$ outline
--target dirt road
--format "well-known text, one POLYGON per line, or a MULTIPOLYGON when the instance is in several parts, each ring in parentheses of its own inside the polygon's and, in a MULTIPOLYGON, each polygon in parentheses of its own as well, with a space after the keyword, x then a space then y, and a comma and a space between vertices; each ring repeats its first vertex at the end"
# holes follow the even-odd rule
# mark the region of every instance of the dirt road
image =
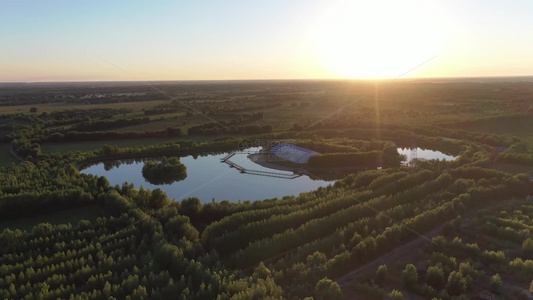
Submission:
POLYGON ((362 275, 368 273, 372 273, 376 271, 379 265, 384 264, 390 265, 400 260, 401 259, 413 254, 415 249, 421 248, 431 241, 431 239, 439 234, 442 229, 440 225, 439 227, 430 232, 411 241, 389 252, 374 260, 351 271, 337 280, 342 289, 345 290, 350 282, 362 275))

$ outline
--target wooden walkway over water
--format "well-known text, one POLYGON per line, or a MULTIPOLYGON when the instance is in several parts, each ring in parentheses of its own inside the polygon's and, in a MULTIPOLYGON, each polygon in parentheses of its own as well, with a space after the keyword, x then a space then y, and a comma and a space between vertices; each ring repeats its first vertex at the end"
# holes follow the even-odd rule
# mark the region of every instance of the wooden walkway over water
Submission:
POLYGON ((248 154, 246 153, 242 153, 232 152, 226 156, 222 158, 221 157, 221 162, 228 164, 229 166, 238 170, 242 173, 256 175, 272 177, 288 179, 293 179, 301 176, 304 175, 300 173, 286 174, 288 173, 274 172, 247 169, 230 160, 234 155, 239 154, 248 154))

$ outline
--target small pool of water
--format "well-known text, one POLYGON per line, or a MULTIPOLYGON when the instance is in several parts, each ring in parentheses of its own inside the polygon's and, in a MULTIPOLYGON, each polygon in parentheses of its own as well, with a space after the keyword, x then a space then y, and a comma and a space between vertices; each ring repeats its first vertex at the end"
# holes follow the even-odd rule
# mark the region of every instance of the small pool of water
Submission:
POLYGON ((412 161, 411 160, 415 158, 414 152, 416 152, 416 158, 429 160, 436 159, 450 161, 454 160, 457 158, 454 156, 448 155, 443 153, 439 151, 425 149, 419 148, 413 149, 415 148, 397 148, 398 154, 402 154, 407 156, 407 160, 403 162, 408 164, 412 161))
MULTIPOLYGON (((302 192, 312 191, 320 187, 329 185, 333 181, 315 180, 305 175, 292 179, 279 178, 248 174, 244 174, 222 162, 221 158, 225 157, 228 153, 212 155, 180 157, 180 161, 187 166, 187 177, 182 181, 175 182, 171 184, 155 185, 148 182, 142 174, 143 161, 130 161, 126 163, 110 162, 116 166, 110 168, 105 166, 103 162, 85 168, 80 172, 106 177, 112 185, 121 185, 125 182, 132 183, 138 188, 142 186, 151 190, 159 188, 166 192, 169 197, 179 201, 188 197, 197 197, 204 203, 211 202, 213 198, 217 201, 228 200, 234 202, 241 200, 259 200, 290 195, 298 195, 302 192)), ((293 172, 274 170, 261 166, 251 161, 246 154, 236 154, 230 160, 246 169, 289 174, 293 172)))

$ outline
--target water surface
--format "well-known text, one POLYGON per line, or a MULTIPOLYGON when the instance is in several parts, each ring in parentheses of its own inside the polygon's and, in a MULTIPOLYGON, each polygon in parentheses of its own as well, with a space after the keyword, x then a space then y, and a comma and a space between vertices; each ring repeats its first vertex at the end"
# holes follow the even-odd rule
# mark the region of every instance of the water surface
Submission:
MULTIPOLYGON (((105 176, 112 185, 121 185, 125 182, 133 183, 137 188, 141 186, 148 189, 160 188, 168 194, 170 198, 178 200, 188 197, 196 196, 204 203, 211 202, 213 198, 217 201, 228 200, 234 202, 241 200, 259 200, 290 195, 297 195, 303 192, 311 191, 323 186, 330 185, 332 181, 314 180, 305 175, 294 179, 277 178, 240 173, 237 169, 233 168, 219 160, 228 154, 215 154, 195 157, 191 156, 181 157, 180 161, 187 166, 187 176, 185 180, 163 185, 153 185, 146 181, 142 175, 143 162, 135 162, 123 163, 106 171, 103 162, 93 165, 82 170, 81 173, 105 176)), ((249 160, 246 154, 236 154, 230 160, 247 169, 292 174, 292 172, 275 170, 263 167, 249 160)))
MULTIPOLYGON (((448 155, 443 153, 439 151, 419 148, 416 148, 416 158, 421 159, 425 159, 429 160, 436 159, 450 161, 454 160, 457 158, 454 156, 448 155)), ((402 154, 407 156, 407 160, 403 162, 409 164, 415 157, 413 156, 414 148, 398 148, 398 154, 402 154)))

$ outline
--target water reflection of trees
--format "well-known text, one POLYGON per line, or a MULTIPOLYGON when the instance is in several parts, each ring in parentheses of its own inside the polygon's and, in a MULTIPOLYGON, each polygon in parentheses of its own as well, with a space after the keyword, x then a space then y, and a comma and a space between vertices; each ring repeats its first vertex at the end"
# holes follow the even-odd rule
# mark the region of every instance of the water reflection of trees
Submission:
POLYGON ((142 171, 143 176, 149 183, 157 185, 166 184, 171 184, 175 182, 184 180, 187 176, 187 168, 177 157, 173 157, 169 159, 163 157, 162 161, 156 161, 152 160, 145 162, 142 171))
POLYGON ((186 171, 185 173, 177 175, 173 175, 168 177, 153 177, 143 174, 143 176, 147 182, 151 183, 149 184, 157 185, 172 184, 172 183, 184 180, 187 176, 187 175, 186 171))
MULTIPOLYGON (((163 156, 159 157, 145 157, 129 158, 109 160, 102 160, 104 161, 88 164, 92 165, 100 163, 103 163, 105 171, 109 171, 120 166, 120 165, 125 164, 130 165, 136 163, 143 163, 154 160, 159 160, 163 158, 163 156)), ((216 155, 225 155, 229 153, 225 151, 209 151, 211 152, 195 153, 185 156, 175 156, 181 158, 189 156, 196 160, 200 157, 206 157, 216 155)))
MULTIPOLYGON (((333 181, 338 180, 353 172, 353 170, 348 171, 324 169, 325 170, 318 170, 313 170, 304 172, 308 177, 314 181, 322 181, 320 180, 333 181)), ((149 161, 162 160, 164 157, 140 157, 136 158, 130 158, 110 160, 101 161, 103 164, 105 172, 119 167, 123 164, 130 165, 136 163, 145 163, 149 161)), ((229 152, 217 151, 211 152, 196 153, 186 156, 179 157, 177 158, 191 157, 196 160, 200 157, 206 157, 216 155, 227 155, 229 152)), ((162 180, 150 178, 151 179, 145 178, 148 182, 155 185, 170 184, 176 181, 184 180, 186 177, 186 173, 183 178, 177 178, 177 180, 162 180)), ((253 161, 262 159, 251 156, 253 157, 248 157, 253 161)))
POLYGON ((114 169, 112 168, 117 168, 121 165, 123 164, 130 165, 134 163, 140 163, 145 161, 147 159, 145 158, 129 158, 131 159, 112 160, 103 162, 105 172, 106 171, 108 171, 114 169))

